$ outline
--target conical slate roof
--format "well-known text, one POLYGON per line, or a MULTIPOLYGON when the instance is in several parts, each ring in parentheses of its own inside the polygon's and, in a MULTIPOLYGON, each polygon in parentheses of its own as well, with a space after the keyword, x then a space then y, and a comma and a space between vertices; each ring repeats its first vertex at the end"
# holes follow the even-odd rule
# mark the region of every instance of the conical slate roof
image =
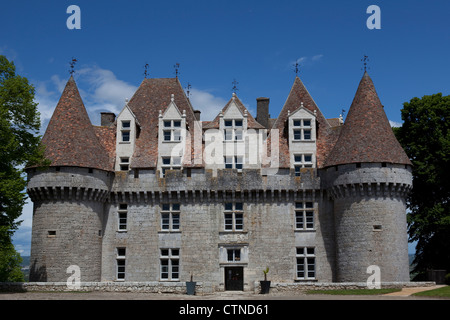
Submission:
POLYGON ((42 142, 45 146, 45 157, 51 161, 50 166, 72 166, 93 168, 110 171, 112 168, 109 157, 105 149, 100 142, 91 123, 75 82, 72 75, 67 83, 50 121, 43 137, 42 142))
POLYGON ((411 162, 395 136, 389 122, 371 79, 366 71, 361 80, 337 142, 327 158, 325 165, 327 167, 343 164, 356 163, 368 163, 381 162, 411 165, 411 162))

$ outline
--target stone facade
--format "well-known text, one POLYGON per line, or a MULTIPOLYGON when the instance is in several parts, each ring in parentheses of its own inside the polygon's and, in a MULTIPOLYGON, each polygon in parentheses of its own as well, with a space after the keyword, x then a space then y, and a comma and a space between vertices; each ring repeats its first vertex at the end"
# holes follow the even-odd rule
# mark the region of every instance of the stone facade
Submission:
MULTIPOLYGON (((334 145, 338 145, 343 124, 333 126, 323 118, 298 77, 278 120, 268 119, 266 97, 258 116, 264 121, 264 127, 252 117, 235 95, 214 120, 203 123, 196 118, 188 100, 178 91, 182 90, 177 79, 145 80, 133 98, 126 105, 115 122, 111 122, 111 114, 103 127, 94 127, 90 140, 106 160, 95 165, 73 165, 79 154, 73 153, 70 164, 56 161, 49 168, 28 168, 28 193, 34 204, 30 281, 65 282, 69 275, 66 271, 70 265, 78 265, 82 282, 151 283, 157 288, 174 287, 177 292, 178 284, 193 279, 209 292, 227 290, 256 290, 266 268, 270 269, 268 276, 282 291, 283 284, 294 283, 364 282, 368 277, 367 266, 379 265, 383 282, 409 281, 406 229, 405 199, 412 183, 409 163, 376 161, 343 163, 326 165, 327 154, 334 145), (141 105, 146 98, 154 104, 159 100, 156 92, 161 95, 161 109, 144 114, 141 105), (269 162, 259 150, 268 146, 273 149, 266 153, 269 162), (280 128, 283 116, 285 129, 267 133, 272 128, 280 128), (218 161, 208 162, 210 153, 218 157, 218 161), (256 151, 254 161, 247 160, 256 151), (290 111, 286 105, 297 107, 290 111)), ((69 103, 65 101, 67 92, 76 97, 78 92, 71 77, 55 113, 61 115, 69 103)), ((49 158, 60 159, 59 147, 47 144, 49 158)), ((54 137, 55 128, 49 125, 48 136, 54 137)), ((64 128, 64 116, 58 116, 59 126, 64 128)), ((70 104, 71 112, 84 107, 70 104)), ((365 74, 358 92, 367 79, 365 74)))

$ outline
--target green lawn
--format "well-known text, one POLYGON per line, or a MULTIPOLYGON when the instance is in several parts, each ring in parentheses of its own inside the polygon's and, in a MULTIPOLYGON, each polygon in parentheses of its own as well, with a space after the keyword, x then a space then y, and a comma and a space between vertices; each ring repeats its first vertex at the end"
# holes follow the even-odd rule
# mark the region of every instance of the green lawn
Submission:
POLYGON ((425 291, 424 291, 413 294, 415 296, 422 296, 437 297, 450 298, 450 286, 446 286, 441 288, 425 291))
POLYGON ((341 295, 381 295, 389 293, 401 291, 400 287, 397 289, 359 289, 337 290, 309 290, 305 292, 308 294, 320 294, 341 295))

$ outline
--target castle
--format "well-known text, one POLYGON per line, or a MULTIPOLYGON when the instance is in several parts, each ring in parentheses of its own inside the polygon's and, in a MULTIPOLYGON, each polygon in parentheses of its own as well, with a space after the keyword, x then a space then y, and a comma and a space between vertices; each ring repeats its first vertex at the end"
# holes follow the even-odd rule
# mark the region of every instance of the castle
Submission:
POLYGON ((278 282, 365 282, 368 277, 367 268, 372 265, 380 267, 381 282, 409 282, 405 198, 412 186, 411 163, 393 133, 371 79, 365 71, 345 121, 341 118, 326 119, 300 79, 296 77, 283 108, 276 119, 269 118, 269 98, 257 98, 257 113, 254 119, 235 93, 213 121, 200 121, 200 112, 194 109, 177 78, 144 79, 132 98, 126 102, 120 114, 101 113, 101 126, 92 125, 72 75, 68 81, 43 137, 46 157, 52 161, 48 168, 28 167, 28 193, 34 205, 33 216, 30 281, 67 281, 67 266, 79 265, 81 281, 132 281, 183 282, 191 279, 207 283, 215 290, 252 290, 255 282, 263 279, 263 270, 269 267, 269 279, 278 282))

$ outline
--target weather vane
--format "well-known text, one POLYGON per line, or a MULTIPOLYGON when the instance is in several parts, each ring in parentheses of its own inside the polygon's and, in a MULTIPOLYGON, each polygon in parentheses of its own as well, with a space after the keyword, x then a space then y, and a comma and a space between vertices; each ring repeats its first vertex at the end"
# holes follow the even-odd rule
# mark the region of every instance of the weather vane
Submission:
POLYGON ((181 64, 177 63, 174 65, 176 78, 178 78, 180 65, 181 64))
POLYGON ((294 72, 296 73, 297 76, 299 71, 299 66, 300 66, 297 60, 295 64, 293 64, 293 65, 295 69, 294 68, 294 72))
POLYGON ((147 62, 144 66, 144 77, 147 78, 148 76, 148 69, 149 65, 147 62))
POLYGON ((191 83, 188 83, 186 89, 186 94, 189 99, 190 96, 190 92, 191 94, 190 89, 193 87, 189 84, 191 83))
POLYGON ((367 66, 367 62, 369 61, 371 60, 369 60, 367 55, 364 55, 363 59, 360 60, 363 62, 364 68, 365 73, 367 69, 371 69, 368 67, 367 66))
POLYGON ((75 72, 74 68, 77 61, 77 59, 73 58, 72 59, 72 60, 70 64, 70 68, 69 72, 72 76, 74 74, 72 73, 76 73, 75 72))
POLYGON ((233 85, 232 89, 233 93, 237 94, 236 93, 236 91, 238 91, 237 85, 240 83, 235 80, 237 79, 234 79, 232 83, 233 85))

